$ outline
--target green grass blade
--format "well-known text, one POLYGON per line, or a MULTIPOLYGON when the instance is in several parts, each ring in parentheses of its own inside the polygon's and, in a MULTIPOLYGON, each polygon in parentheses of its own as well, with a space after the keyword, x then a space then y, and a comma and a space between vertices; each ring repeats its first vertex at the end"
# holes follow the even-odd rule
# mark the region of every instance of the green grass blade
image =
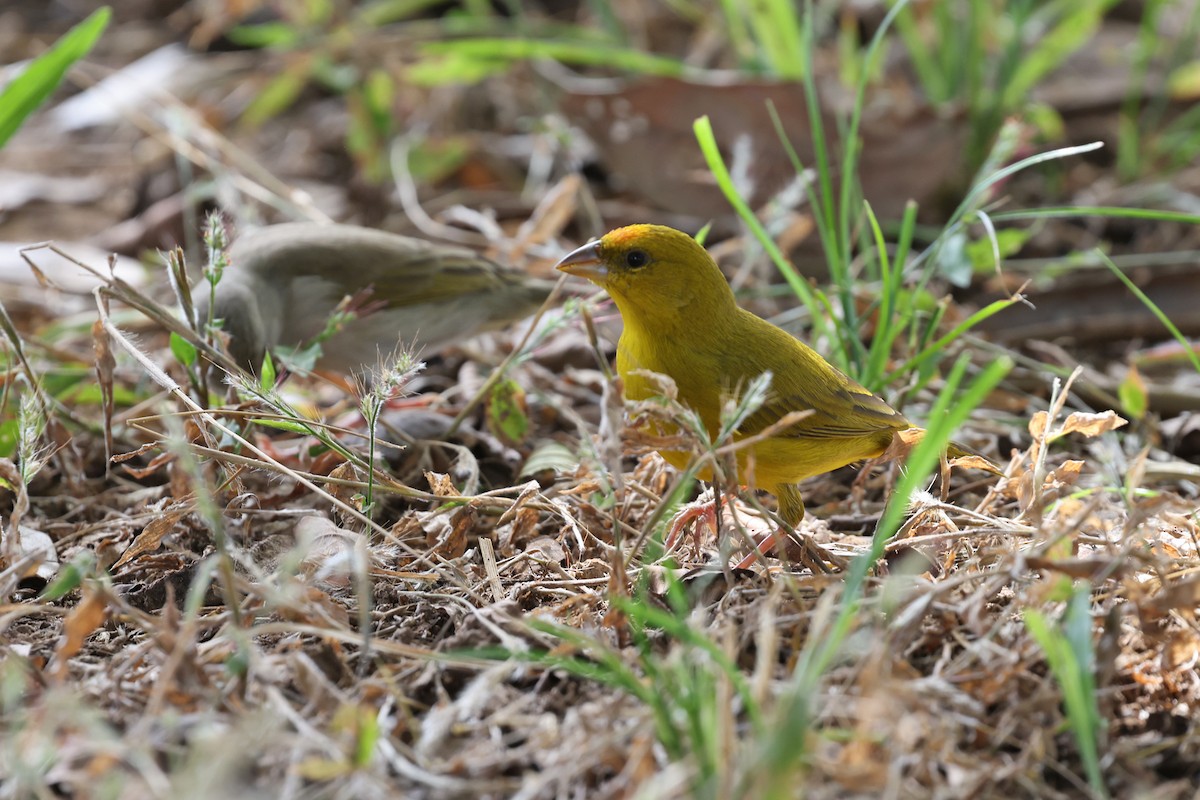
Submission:
POLYGON ((793 291, 809 310, 815 326, 821 326, 825 323, 821 307, 808 284, 785 257, 745 200, 739 194, 721 155, 708 116, 697 118, 693 126, 694 132, 709 169, 727 200, 754 235, 793 291))
POLYGON ((481 37, 445 42, 434 42, 422 46, 422 52, 429 56, 450 56, 487 62, 513 62, 522 60, 545 58, 576 65, 609 67, 639 74, 666 77, 683 77, 690 72, 688 67, 676 59, 655 55, 618 45, 601 42, 546 40, 514 38, 481 37))
POLYGON ((1061 690, 1069 727, 1077 743, 1090 786, 1097 797, 1109 797, 1100 764, 1098 743, 1102 732, 1102 723, 1096 699, 1090 604, 1090 584, 1084 582, 1074 588, 1066 610, 1061 631, 1051 624, 1042 613, 1032 608, 1025 609, 1022 616, 1026 627, 1043 651, 1052 673, 1061 690))
POLYGON ((106 6, 95 11, 85 20, 72 28, 48 51, 37 58, 0 93, 0 147, 4 146, 28 116, 50 96, 60 84, 71 66, 88 53, 105 29, 111 16, 111 9, 106 6))
POLYGON ((955 397, 969 362, 969 357, 966 353, 956 361, 931 412, 925 436, 909 457, 905 471, 877 527, 871 550, 855 558, 850 565, 842 592, 839 613, 827 629, 813 629, 806 647, 799 660, 790 685, 779 701, 773 727, 760 757, 759 772, 767 777, 766 797, 790 797, 789 788, 796 763, 806 758, 804 745, 811 723, 810 697, 815 696, 820 682, 837 655, 857 616, 866 575, 882 554, 888 541, 898 529, 914 492, 923 485, 937 463, 952 433, 973 411, 1012 369, 1012 361, 1005 356, 989 363, 961 395, 955 397))
POLYGON ((1165 210, 1116 207, 1062 206, 1019 211, 993 212, 991 216, 994 221, 1020 221, 1093 216, 1100 217, 1131 219, 1142 219, 1167 222, 1178 222, 1200 226, 1200 214, 1165 210))
POLYGON ((1162 310, 1104 253, 1096 251, 1104 264, 1155 316, 1163 324, 1184 350, 1196 371, 1200 374, 1200 355, 1178 328, 1162 310))
POLYGON ((976 325, 1014 304, 1021 301, 1020 298, 1005 298, 991 303, 987 306, 977 311, 934 342, 924 347, 922 351, 885 377, 884 382, 888 383, 922 366, 931 359, 943 353, 946 347, 976 325))

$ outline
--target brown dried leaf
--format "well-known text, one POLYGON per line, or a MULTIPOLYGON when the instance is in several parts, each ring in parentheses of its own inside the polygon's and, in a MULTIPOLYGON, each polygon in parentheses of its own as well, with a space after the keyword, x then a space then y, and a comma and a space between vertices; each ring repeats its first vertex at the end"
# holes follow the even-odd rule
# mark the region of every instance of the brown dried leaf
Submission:
POLYGON ((1035 440, 1041 438, 1045 432, 1048 421, 1048 413, 1045 411, 1038 411, 1031 417, 1028 428, 1031 435, 1035 440))
POLYGON ((949 461, 949 466, 965 469, 974 469, 993 473, 994 474, 999 472, 996 467, 989 460, 982 456, 976 455, 968 455, 954 458, 949 461))
POLYGON ((1163 613, 1175 610, 1193 612, 1200 603, 1200 576, 1174 582, 1164 587, 1162 591, 1153 598, 1149 605, 1154 609, 1163 613))
POLYGON ((457 497, 461 496, 459 492, 447 474, 429 471, 425 471, 425 477, 429 485, 432 492, 439 497, 457 497))
POLYGON ((160 547, 162 539, 170 532, 183 516, 187 513, 187 509, 173 509, 156 518, 147 524, 112 567, 114 571, 131 561, 142 554, 156 550, 160 547))
POLYGON ((55 674, 58 679, 66 678, 67 661, 79 652, 88 636, 102 624, 107 614, 107 602, 105 594, 100 590, 90 585, 84 588, 82 600, 71 610, 64 621, 63 634, 55 653, 56 666, 55 674))
POLYGON ((526 553, 539 560, 553 563, 564 564, 568 561, 567 552, 557 540, 548 536, 538 536, 529 543, 525 550, 526 553))
POLYGON ((433 533, 427 535, 426 543, 435 552, 443 558, 448 559, 458 558, 465 553, 467 546, 467 532, 473 525, 477 517, 477 512, 471 506, 465 506, 457 511, 451 519, 449 529, 440 535, 433 533))
MULTIPOLYGON (((342 485, 330 482, 326 487, 332 496, 352 507, 359 507, 353 498, 359 492, 356 487, 342 485)), ((345 461, 329 471, 329 477, 336 480, 349 481, 360 481, 361 477, 356 467, 350 461, 345 461)))
POLYGON ((1195 666, 1200 659, 1200 635, 1190 629, 1184 629, 1173 632, 1162 651, 1162 661, 1163 669, 1170 672, 1190 669, 1195 666))
MULTIPOLYGON (((124 464, 124 469, 134 478, 140 480, 147 478, 159 471, 162 467, 174 461, 175 457, 173 453, 162 453, 153 459, 146 467, 142 468, 124 464)), ((118 462, 124 459, 135 457, 148 448, 144 447, 135 452, 119 456, 113 456, 112 461, 118 462)), ((156 444, 147 447, 157 447, 156 444)))
POLYGON ((341 626, 349 625, 349 612, 345 606, 337 602, 325 592, 314 586, 304 588, 302 601, 280 608, 280 614, 284 619, 316 626, 327 626, 332 620, 341 626))
POLYGON ((1071 486, 1075 484, 1080 476, 1085 463, 1083 460, 1068 460, 1057 468, 1050 472, 1047 478, 1047 483, 1054 483, 1061 487, 1071 486))
POLYGON ((514 555, 536 532, 540 516, 536 509, 522 507, 508 525, 498 526, 498 550, 502 556, 507 557, 514 555))
POLYGON ((1093 413, 1075 412, 1068 416, 1056 438, 1072 433, 1078 432, 1090 438, 1126 425, 1128 421, 1117 415, 1112 409, 1097 414, 1093 413))

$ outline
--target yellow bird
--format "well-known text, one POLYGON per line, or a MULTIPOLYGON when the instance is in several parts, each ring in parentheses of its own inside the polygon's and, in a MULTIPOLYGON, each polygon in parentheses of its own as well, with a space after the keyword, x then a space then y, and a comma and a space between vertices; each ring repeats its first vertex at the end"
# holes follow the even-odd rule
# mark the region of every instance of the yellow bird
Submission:
MULTIPOLYGON (((752 475, 756 485, 778 497, 781 518, 793 527, 805 516, 798 481, 885 453, 896 433, 914 426, 880 398, 841 372, 796 337, 738 306, 734 294, 712 257, 689 235, 669 227, 641 224, 618 229, 566 255, 556 268, 588 279, 611 294, 625 325, 618 344, 616 363, 629 399, 641 401, 660 392, 639 370, 665 374, 676 383, 679 400, 697 412, 711 436, 718 435, 722 402, 746 387, 749 381, 769 370, 773 376, 768 400, 740 428, 735 438, 752 437, 794 411, 812 410, 812 414, 738 451, 739 475, 752 475)), ((667 450, 662 457, 679 469, 687 464, 690 454, 667 450)), ((753 555, 738 566, 753 562, 753 555)))

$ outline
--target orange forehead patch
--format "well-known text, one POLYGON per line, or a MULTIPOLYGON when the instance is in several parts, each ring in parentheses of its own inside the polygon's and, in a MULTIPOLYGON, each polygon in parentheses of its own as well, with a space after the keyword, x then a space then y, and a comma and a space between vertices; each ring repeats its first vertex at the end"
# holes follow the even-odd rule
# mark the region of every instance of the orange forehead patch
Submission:
POLYGON ((651 226, 644 224, 637 224, 616 229, 605 235, 602 240, 605 246, 609 246, 620 249, 634 243, 647 234, 648 230, 651 226))

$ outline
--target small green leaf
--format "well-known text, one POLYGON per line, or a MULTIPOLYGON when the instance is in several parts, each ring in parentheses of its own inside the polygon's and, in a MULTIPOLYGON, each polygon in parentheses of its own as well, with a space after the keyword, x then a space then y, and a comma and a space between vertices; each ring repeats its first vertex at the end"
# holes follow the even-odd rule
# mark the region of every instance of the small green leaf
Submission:
POLYGON ((435 139, 427 139, 419 142, 409 151, 409 166, 413 179, 420 183, 435 183, 449 177, 453 172, 461 167, 471 155, 473 146, 466 137, 451 136, 435 139))
POLYGON ((195 346, 175 332, 170 333, 170 350, 180 364, 189 367, 194 366, 198 357, 198 352, 195 346))
POLYGON ((267 427, 305 435, 312 434, 312 429, 308 426, 287 420, 263 419, 254 420, 255 424, 267 427))
POLYGON ((1148 409, 1148 390, 1144 380, 1135 366, 1131 366, 1118 388, 1118 397, 1123 409, 1129 416, 1139 420, 1143 419, 1148 409))
POLYGON ((260 387, 264 392, 272 390, 276 383, 277 373, 269 350, 264 355, 260 373, 260 387))
POLYGON ((456 53, 445 53, 425 57, 405 70, 406 82, 419 86, 432 87, 450 84, 473 85, 481 82, 486 78, 505 72, 511 67, 511 62, 507 60, 456 53))
MULTIPOLYGON (((15 453, 19 437, 18 420, 14 418, 9 418, 0 423, 0 458, 12 458, 15 453)), ((4 488, 12 489, 11 487, 5 486, 4 488)))
POLYGON ((527 414, 527 403, 524 391, 513 379, 505 379, 498 382, 493 388, 489 397, 487 419, 489 429, 502 440, 510 444, 519 444, 525 440, 529 430, 529 422, 527 414))
POLYGON ((359 767, 365 767, 370 764, 377 743, 380 735, 380 729, 377 715, 365 706, 360 709, 359 717, 358 734, 354 757, 355 764, 359 767))
POLYGON ((81 552, 69 563, 61 568, 58 573, 39 595, 39 600, 48 601, 56 601, 80 586, 85 578, 94 574, 94 558, 90 552, 81 552))
MULTIPOLYGON (((989 272, 995 269, 993 243, 990 237, 985 236, 966 245, 965 252, 975 272, 989 272)), ((996 232, 996 241, 1001 259, 1014 255, 1021 250, 1032 231, 1026 229, 1008 228, 996 232)))
POLYGON ((229 30, 226 34, 227 38, 233 43, 246 48, 272 48, 285 49, 297 45, 301 40, 300 31, 296 26, 283 22, 272 22, 255 25, 239 25, 229 30))
POLYGON ((324 353, 320 342, 314 342, 302 347, 293 347, 277 346, 275 354, 279 361, 291 372, 301 374, 310 374, 315 368, 316 363, 324 353))
POLYGON ((1174 70, 1168 79, 1168 92, 1173 100, 1194 100, 1200 97, 1200 61, 1192 61, 1174 70))
POLYGON ((278 115, 292 105, 308 84, 312 65, 307 61, 301 63, 276 77, 258 94, 245 110, 242 119, 248 126, 255 127, 278 115))
POLYGON ((248 671, 250 664, 250 659, 245 647, 239 646, 229 656, 226 660, 224 665, 226 669, 231 675, 238 676, 244 676, 248 671))

